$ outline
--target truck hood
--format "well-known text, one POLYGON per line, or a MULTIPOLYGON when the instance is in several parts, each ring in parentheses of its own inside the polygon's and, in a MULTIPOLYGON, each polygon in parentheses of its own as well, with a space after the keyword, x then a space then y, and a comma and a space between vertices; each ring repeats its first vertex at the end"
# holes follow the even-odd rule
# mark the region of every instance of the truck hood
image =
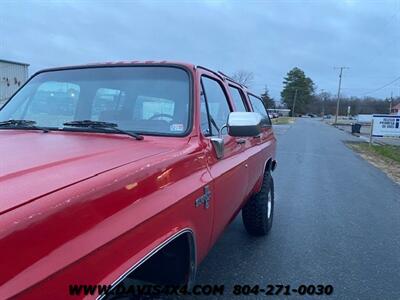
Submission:
POLYGON ((44 133, 37 131, 7 130, 0 130, 0 214, 33 200, 39 197, 88 178, 126 164, 171 150, 172 146, 154 142, 155 138, 146 138, 142 141, 138 141, 128 136, 109 134, 102 134, 67 132, 55 132, 44 133))

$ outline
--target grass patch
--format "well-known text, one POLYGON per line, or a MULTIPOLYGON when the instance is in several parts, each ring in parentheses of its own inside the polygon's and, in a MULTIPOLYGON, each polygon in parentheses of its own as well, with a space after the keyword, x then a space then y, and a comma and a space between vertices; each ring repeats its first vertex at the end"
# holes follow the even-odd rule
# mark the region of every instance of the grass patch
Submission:
POLYGON ((347 142, 346 145, 355 151, 360 154, 360 156, 376 167, 380 169, 396 182, 400 185, 400 146, 382 145, 371 145, 370 147, 368 143, 360 142, 347 142))
POLYGON ((385 145, 373 145, 369 146, 369 144, 365 143, 358 143, 360 144, 356 147, 360 147, 362 151, 367 151, 372 152, 386 158, 388 158, 400 163, 400 148, 399 146, 385 145))
POLYGON ((281 125, 294 123, 295 118, 289 117, 278 117, 280 118, 276 118, 271 120, 273 125, 281 125))

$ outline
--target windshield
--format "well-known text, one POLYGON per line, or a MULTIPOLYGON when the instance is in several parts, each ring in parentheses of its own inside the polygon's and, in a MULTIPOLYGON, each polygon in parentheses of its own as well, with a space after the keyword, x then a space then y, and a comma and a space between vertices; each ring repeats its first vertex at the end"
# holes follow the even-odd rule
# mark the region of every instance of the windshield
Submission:
POLYGON ((182 135, 187 131, 189 119, 189 101, 190 97, 189 76, 182 68, 147 66, 145 67, 105 67, 62 70, 40 73, 27 83, 0 111, 0 122, 12 119, 35 121, 37 126, 51 128, 62 128, 64 123, 77 120, 90 120, 116 123, 120 129, 144 134, 167 135, 182 135))

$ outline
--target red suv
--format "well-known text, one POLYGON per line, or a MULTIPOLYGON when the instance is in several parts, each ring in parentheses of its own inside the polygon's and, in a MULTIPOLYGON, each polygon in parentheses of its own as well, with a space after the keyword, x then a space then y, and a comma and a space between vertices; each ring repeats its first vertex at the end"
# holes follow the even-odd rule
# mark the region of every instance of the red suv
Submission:
POLYGON ((103 297, 105 290, 101 288, 103 283, 111 291, 124 280, 135 280, 157 284, 190 284, 194 282, 196 268, 229 223, 241 210, 245 227, 251 235, 266 235, 271 228, 274 208, 274 191, 271 173, 275 168, 275 139, 266 109, 260 98, 222 73, 189 64, 162 62, 124 62, 68 67, 44 70, 35 74, 0 110, 0 228, 0 299, 15 297, 23 299, 62 299, 73 295, 83 297, 103 297), (86 283, 99 288, 93 291, 79 290, 86 283))

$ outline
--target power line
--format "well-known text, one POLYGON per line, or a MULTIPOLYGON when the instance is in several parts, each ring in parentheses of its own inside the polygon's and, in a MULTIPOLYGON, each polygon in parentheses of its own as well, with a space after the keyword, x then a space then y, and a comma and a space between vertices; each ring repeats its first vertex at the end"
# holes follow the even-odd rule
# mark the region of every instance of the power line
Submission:
POLYGON ((389 86, 399 80, 400 80, 400 76, 396 78, 390 82, 378 88, 376 88, 376 89, 369 92, 363 94, 362 96, 363 96, 374 93, 389 86))

